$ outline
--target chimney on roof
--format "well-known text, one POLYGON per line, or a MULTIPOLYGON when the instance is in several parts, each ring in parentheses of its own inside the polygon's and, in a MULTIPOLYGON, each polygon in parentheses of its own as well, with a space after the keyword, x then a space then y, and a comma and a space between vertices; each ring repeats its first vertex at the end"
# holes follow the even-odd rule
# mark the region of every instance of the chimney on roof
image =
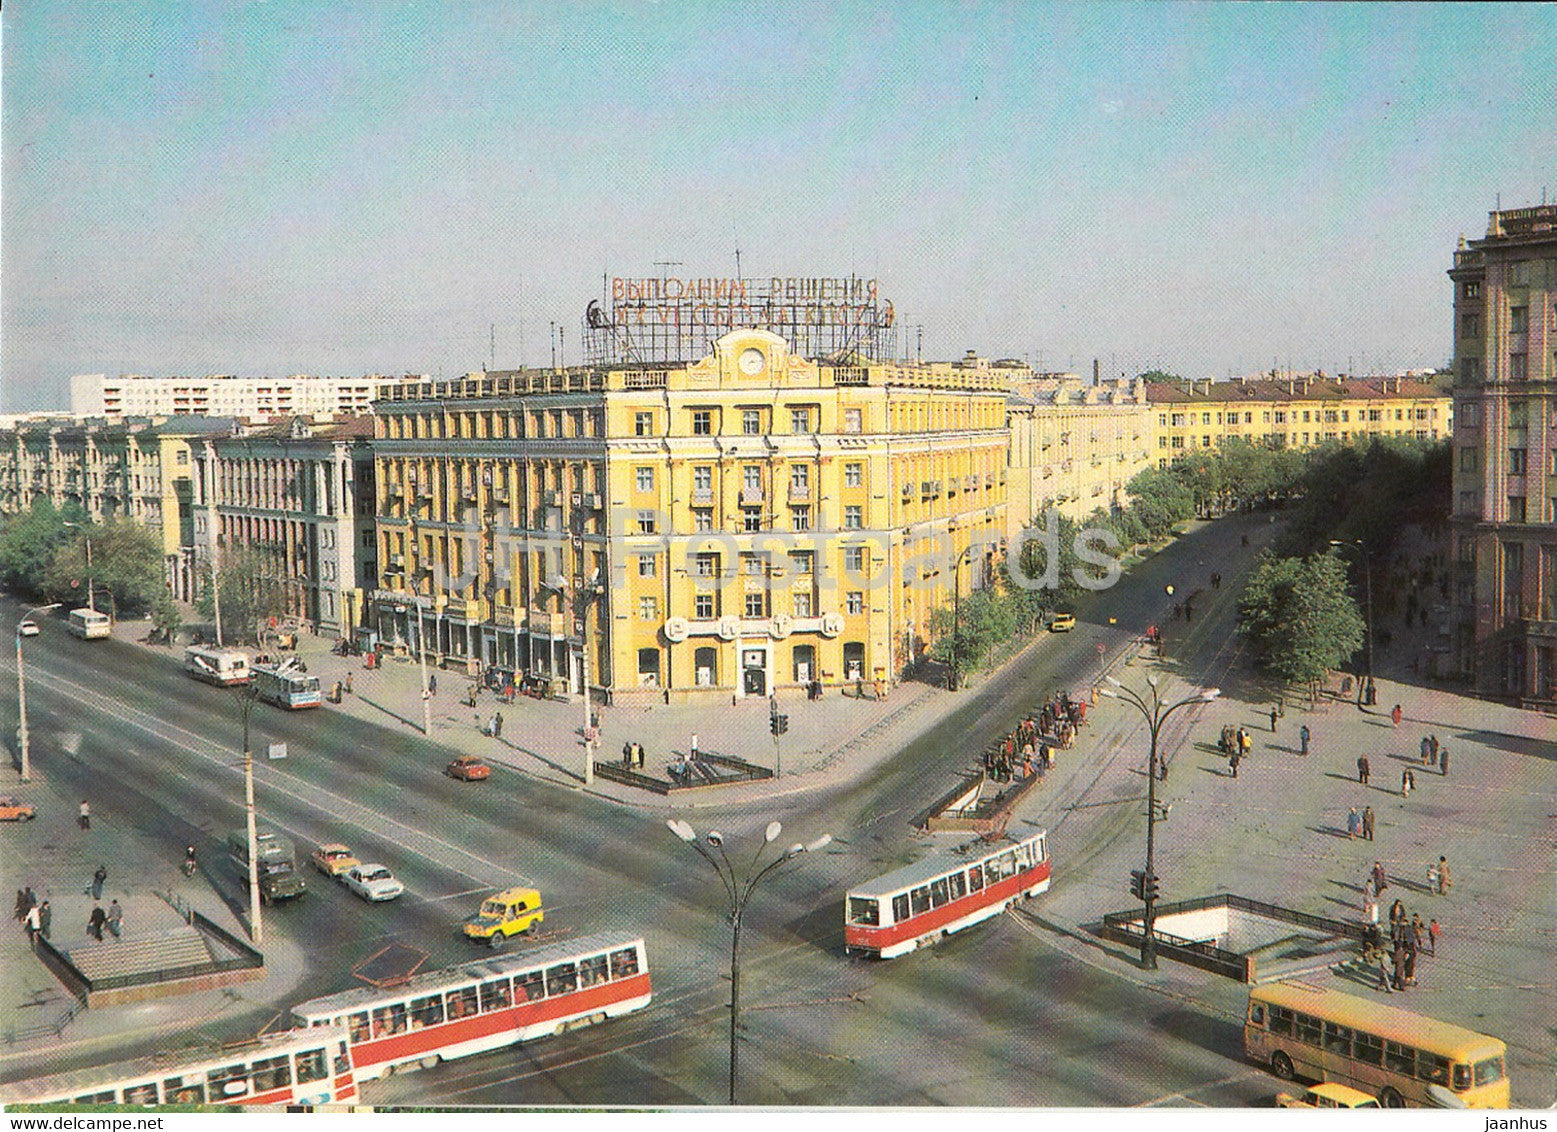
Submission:
POLYGON ((1295 382, 1290 376, 1287 382, 1288 394, 1290 398, 1295 392, 1295 382))
POLYGON ((1093 367, 1093 378, 1092 383, 1095 387, 1100 384, 1100 362, 1098 358, 1094 358, 1093 367))

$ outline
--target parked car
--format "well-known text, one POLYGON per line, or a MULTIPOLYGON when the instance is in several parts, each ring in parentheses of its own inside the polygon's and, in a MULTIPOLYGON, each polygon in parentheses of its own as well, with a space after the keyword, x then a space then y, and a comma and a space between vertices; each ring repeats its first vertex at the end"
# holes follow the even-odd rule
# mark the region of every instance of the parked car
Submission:
POLYGON ((1307 1088, 1300 1096, 1283 1092, 1276 1096, 1276 1107, 1293 1108, 1309 1107, 1323 1109, 1380 1108, 1378 1100, 1371 1095, 1340 1083, 1326 1082, 1307 1088))
POLYGON ((360 864, 359 860, 346 845, 339 843, 326 843, 318 846, 311 854, 311 859, 316 869, 326 876, 337 878, 355 866, 360 864))
POLYGON ((11 821, 29 821, 35 819, 35 809, 32 805, 24 803, 13 797, 0 797, 0 820, 11 821))
POLYGON ((21 621, 18 625, 17 631, 20 636, 30 637, 39 635, 40 629, 36 622, 29 618, 21 621))
POLYGON ((397 880, 386 866, 375 863, 356 865, 345 872, 342 879, 347 888, 363 898, 373 902, 387 901, 400 896, 405 890, 403 883, 397 880))
POLYGON ((457 758, 447 765, 446 772, 449 776, 462 781, 477 781, 484 780, 490 777, 491 769, 479 756, 466 755, 457 758))
POLYGON ((463 922, 462 931, 469 939, 486 942, 493 949, 501 948, 509 936, 520 933, 533 936, 544 918, 540 893, 533 888, 515 887, 496 894, 483 901, 478 911, 463 922))
POLYGON ((1071 613, 1057 613, 1052 618, 1048 629, 1053 632, 1063 632, 1073 630, 1076 624, 1076 616, 1071 613))

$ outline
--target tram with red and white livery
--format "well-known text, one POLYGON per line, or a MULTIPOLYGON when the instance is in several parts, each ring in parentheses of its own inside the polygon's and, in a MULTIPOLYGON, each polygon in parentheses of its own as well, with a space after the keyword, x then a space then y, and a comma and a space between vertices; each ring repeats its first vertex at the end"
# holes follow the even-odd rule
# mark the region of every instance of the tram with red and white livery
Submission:
POLYGON ((1047 891, 1052 873, 1044 830, 1026 837, 992 844, 979 842, 963 851, 939 851, 914 864, 902 867, 847 892, 845 907, 845 952, 886 959, 899 956, 1002 912, 1019 901, 1047 891))
POLYGON ((344 1027, 332 1026, 269 1034, 227 1046, 181 1050, 0 1085, 0 1100, 8 1106, 22 1105, 141 1106, 175 1105, 306 1106, 358 1103, 357 1086, 344 1027))
POLYGON ((358 1079, 369 1080, 392 1073, 396 1067, 414 1064, 427 1068, 441 1061, 473 1055, 598 1022, 647 1007, 652 997, 643 938, 626 932, 606 932, 562 943, 548 945, 418 975, 389 988, 358 988, 309 1001, 292 1009, 300 1026, 345 1026, 358 1079))

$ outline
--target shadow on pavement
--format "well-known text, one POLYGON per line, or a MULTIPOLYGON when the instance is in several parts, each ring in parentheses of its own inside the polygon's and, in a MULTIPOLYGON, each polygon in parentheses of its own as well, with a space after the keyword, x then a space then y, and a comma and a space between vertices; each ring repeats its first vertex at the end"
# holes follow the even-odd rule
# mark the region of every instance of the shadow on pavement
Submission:
MULTIPOLYGON (((1527 737, 1492 731, 1480 730, 1460 733, 1455 737, 1462 742, 1471 742, 1519 754, 1543 758, 1550 760, 1557 759, 1557 743, 1543 741, 1527 737)), ((1439 725, 1447 728, 1453 725, 1439 725)))
POLYGON ((1355 840, 1355 838, 1351 837, 1346 830, 1334 827, 1307 827, 1310 832, 1322 835, 1326 835, 1345 840, 1355 840))

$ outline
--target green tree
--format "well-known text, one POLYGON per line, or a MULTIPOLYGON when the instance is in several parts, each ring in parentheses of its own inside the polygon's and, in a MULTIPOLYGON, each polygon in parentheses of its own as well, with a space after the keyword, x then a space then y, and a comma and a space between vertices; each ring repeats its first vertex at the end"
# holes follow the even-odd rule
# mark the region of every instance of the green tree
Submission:
POLYGON ((1365 623, 1349 590, 1345 564, 1331 554, 1315 555, 1303 560, 1262 554, 1240 599, 1241 631, 1255 643, 1257 662, 1286 683, 1304 685, 1313 699, 1326 675, 1354 654, 1364 641, 1365 623))
MULTIPOLYGON (((218 576, 222 637, 225 642, 245 641, 257 643, 260 628, 271 619, 283 617, 287 610, 284 589, 267 556, 252 547, 241 546, 224 551, 218 576)), ((214 619, 215 613, 210 574, 208 572, 194 605, 202 616, 214 619)))
POLYGON ((933 637, 929 653, 934 659, 962 674, 978 667, 998 643, 1013 638, 1019 629, 1019 603, 995 587, 986 587, 962 597, 955 607, 950 604, 937 608, 930 617, 930 629, 933 637))
POLYGON ((46 592, 44 580, 57 551, 74 535, 64 524, 66 517, 45 498, 38 496, 30 510, 0 519, 0 581, 7 589, 33 597, 43 596, 46 592))
POLYGON ((126 519, 111 519, 100 525, 87 527, 84 531, 67 529, 68 541, 58 547, 43 576, 44 593, 52 600, 81 603, 91 589, 95 593, 100 609, 105 603, 114 619, 147 611, 166 591, 166 576, 160 540, 155 530, 126 519), (88 568, 86 544, 90 540, 91 564, 88 568))

